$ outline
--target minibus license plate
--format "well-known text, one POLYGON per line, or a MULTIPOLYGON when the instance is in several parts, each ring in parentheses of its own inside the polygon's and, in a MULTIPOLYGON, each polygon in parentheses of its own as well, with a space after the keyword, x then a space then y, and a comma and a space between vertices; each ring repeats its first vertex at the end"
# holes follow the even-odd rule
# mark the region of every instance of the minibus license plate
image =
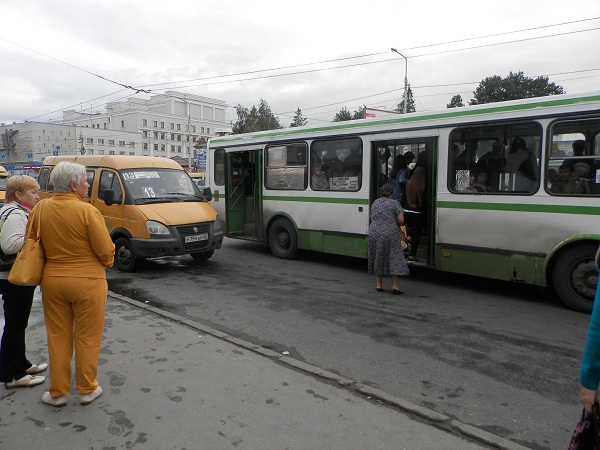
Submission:
POLYGON ((208 240, 208 233, 203 233, 205 234, 193 235, 189 236, 185 236, 185 243, 195 242, 199 241, 208 240))

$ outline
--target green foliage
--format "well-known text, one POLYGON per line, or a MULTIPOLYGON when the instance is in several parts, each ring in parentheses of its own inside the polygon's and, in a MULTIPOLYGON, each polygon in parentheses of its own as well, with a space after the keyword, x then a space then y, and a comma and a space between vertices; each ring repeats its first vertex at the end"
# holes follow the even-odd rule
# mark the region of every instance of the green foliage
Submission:
POLYGON ((265 100, 261 99, 258 108, 254 106, 249 110, 239 104, 236 106, 237 120, 233 125, 232 129, 234 134, 283 128, 282 127, 278 120, 273 114, 270 106, 265 100))
MULTIPOLYGON (((416 110, 413 95, 412 89, 410 88, 410 84, 408 84, 407 91, 407 113, 415 112, 416 110)), ((402 100, 399 104, 398 104, 395 110, 395 111, 403 113, 404 111, 404 96, 402 100)))
POLYGON ((300 127, 306 125, 308 119, 303 118, 301 109, 298 107, 296 112, 295 112, 293 121, 290 125, 290 127, 300 127))
POLYGON ((463 100, 461 95, 458 94, 453 96, 449 104, 447 104, 447 108, 463 107, 464 105, 463 100))
POLYGON ((347 108, 348 107, 343 107, 335 116, 333 120, 335 122, 345 121, 352 120, 352 116, 350 112, 347 108))
POLYGON ((560 86, 553 83, 549 83, 548 77, 540 76, 534 79, 529 77, 524 76, 523 72, 520 71, 516 73, 510 72, 506 78, 495 76, 489 77, 482 80, 474 92, 474 98, 469 101, 470 105, 490 103, 503 101, 562 94, 564 93, 564 89, 560 86))
POLYGON ((353 120, 359 119, 363 119, 364 117, 364 107, 359 107, 359 109, 354 112, 352 119, 353 120))

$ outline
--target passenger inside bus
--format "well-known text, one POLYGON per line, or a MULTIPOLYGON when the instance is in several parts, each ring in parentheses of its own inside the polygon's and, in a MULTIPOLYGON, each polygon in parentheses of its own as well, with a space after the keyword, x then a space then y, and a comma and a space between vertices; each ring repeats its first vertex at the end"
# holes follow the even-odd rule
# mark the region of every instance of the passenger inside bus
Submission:
POLYGON ((576 177, 574 164, 570 161, 566 160, 560 165, 558 173, 558 178, 553 181, 550 190, 555 193, 568 194, 582 194, 586 191, 583 185, 576 177))
POLYGON ((504 172, 506 164, 506 158, 504 155, 504 146, 498 139, 492 142, 492 150, 486 153, 477 161, 476 165, 477 171, 482 171, 486 173, 488 183, 491 189, 490 190, 496 191, 500 190, 501 174, 504 172))
POLYGON ((524 139, 517 137, 511 143, 508 156, 507 157, 506 172, 511 174, 511 183, 509 190, 524 192, 534 192, 537 185, 537 179, 538 169, 536 157, 532 151, 528 149, 524 139))
POLYGON ((585 155, 585 150, 586 144, 584 140, 576 140, 572 143, 573 155, 574 158, 570 159, 574 167, 575 177, 578 178, 588 178, 592 172, 593 166, 593 161, 585 158, 580 158, 585 155))
POLYGON ((314 190, 325 190, 329 189, 329 182, 319 163, 317 163, 312 166, 311 187, 314 190))

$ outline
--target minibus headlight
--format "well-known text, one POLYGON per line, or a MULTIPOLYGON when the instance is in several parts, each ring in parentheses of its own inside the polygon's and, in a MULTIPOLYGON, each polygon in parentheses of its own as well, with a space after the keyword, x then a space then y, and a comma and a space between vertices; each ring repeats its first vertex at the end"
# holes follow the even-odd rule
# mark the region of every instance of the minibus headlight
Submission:
POLYGON ((146 222, 146 227, 149 234, 154 235, 168 235, 171 233, 170 232, 166 226, 159 222, 150 220, 146 222))
POLYGON ((222 224, 219 218, 217 216, 214 221, 213 230, 215 232, 219 232, 223 231, 222 224))

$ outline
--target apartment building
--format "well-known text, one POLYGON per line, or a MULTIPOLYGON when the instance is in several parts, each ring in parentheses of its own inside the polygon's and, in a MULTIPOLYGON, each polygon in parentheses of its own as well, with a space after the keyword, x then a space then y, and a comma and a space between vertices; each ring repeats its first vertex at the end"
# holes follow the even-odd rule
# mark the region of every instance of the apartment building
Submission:
POLYGON ((41 161, 47 156, 69 154, 125 155, 179 157, 195 162, 201 145, 211 136, 231 133, 231 125, 225 121, 226 103, 220 100, 174 91, 168 91, 163 94, 154 95, 147 99, 132 98, 122 101, 107 103, 105 112, 64 111, 62 120, 45 123, 31 122, 0 124, 0 165, 41 161))

